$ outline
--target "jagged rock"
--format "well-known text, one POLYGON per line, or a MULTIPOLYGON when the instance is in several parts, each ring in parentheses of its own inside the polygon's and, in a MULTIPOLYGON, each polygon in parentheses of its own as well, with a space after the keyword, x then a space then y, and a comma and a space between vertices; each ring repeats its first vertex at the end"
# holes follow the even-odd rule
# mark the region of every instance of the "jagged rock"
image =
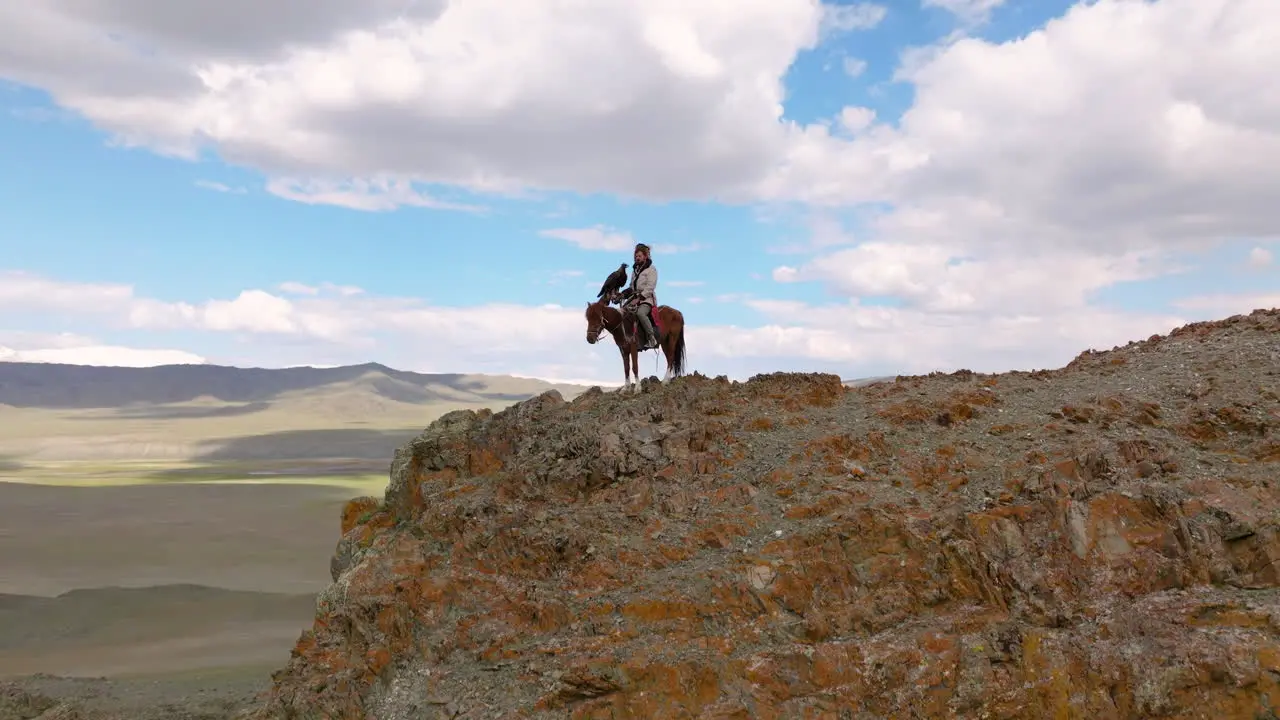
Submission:
POLYGON ((1266 718, 1280 713, 1280 436, 1280 397, 1258 389, 1274 382, 1280 311, 1261 311, 1217 323, 1199 324, 1108 352, 1086 352, 1061 370, 987 376, 964 370, 846 389, 835 376, 771 373, 740 384, 694 375, 634 396, 589 391, 568 403, 552 392, 495 414, 464 411, 444 416, 396 453, 383 501, 360 499, 344 509, 331 585, 318 600, 317 617, 253 718, 878 718, 1266 718))
POLYGON ((0 718, 11 718, 15 720, 30 720, 42 716, 47 712, 52 711, 60 705, 57 700, 42 694, 30 692, 14 685, 0 685, 0 718))

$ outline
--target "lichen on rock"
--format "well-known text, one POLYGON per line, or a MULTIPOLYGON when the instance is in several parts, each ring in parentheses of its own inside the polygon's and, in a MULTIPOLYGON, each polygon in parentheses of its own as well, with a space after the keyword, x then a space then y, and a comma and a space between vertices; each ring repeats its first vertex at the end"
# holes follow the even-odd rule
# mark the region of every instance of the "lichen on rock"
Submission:
POLYGON ((774 373, 737 383, 695 375, 633 395, 589 391, 569 402, 551 392, 496 413, 463 411, 444 415, 395 454, 385 497, 354 500, 344 509, 331 586, 255 718, 885 718, 1262 718, 1280 714, 1280 405, 1276 393, 1280 311, 1260 311, 1106 351, 1084 353, 1060 370, 985 375, 964 371, 845 388, 835 375, 774 373))

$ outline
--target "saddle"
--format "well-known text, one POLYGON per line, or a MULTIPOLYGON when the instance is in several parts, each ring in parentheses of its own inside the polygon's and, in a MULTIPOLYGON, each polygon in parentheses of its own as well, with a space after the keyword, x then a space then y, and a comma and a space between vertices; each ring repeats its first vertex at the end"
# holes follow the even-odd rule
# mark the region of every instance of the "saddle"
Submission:
MULTIPOLYGON (((625 313, 624 329, 629 342, 633 340, 638 340, 638 318, 636 314, 630 313, 625 313)), ((650 317, 656 339, 660 342, 663 336, 663 330, 659 318, 658 306, 650 306, 650 317)))

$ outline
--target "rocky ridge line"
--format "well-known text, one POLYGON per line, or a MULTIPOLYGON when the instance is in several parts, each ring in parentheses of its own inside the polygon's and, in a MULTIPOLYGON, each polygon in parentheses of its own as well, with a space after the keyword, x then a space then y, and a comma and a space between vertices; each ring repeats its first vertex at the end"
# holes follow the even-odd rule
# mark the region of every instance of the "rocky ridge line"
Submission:
POLYGON ((253 718, 922 718, 1275 718, 1280 711, 1280 395, 1280 311, 1269 310, 1185 328, 1108 352, 1086 352, 1060 370, 991 375, 959 371, 846 389, 836 376, 772 374, 737 383, 694 375, 664 386, 648 380, 637 398, 592 390, 568 403, 553 391, 498 413, 462 411, 444 416, 396 453, 385 498, 350 502, 313 629, 305 632, 253 718))

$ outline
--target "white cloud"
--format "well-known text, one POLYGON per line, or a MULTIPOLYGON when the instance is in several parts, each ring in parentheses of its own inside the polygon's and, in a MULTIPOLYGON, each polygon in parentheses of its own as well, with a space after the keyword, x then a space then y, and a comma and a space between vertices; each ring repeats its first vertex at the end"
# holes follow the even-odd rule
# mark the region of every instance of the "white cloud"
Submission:
POLYGON ((842 109, 838 117, 839 126, 849 133, 856 134, 870 127, 876 119, 876 113, 874 109, 857 106, 847 106, 842 109))
POLYGON ((230 162, 256 167, 270 174, 267 190, 291 199, 378 211, 401 204, 470 209, 422 189, 441 182, 482 192, 543 188, 614 192, 668 198, 721 192, 767 173, 786 138, 778 119, 785 92, 781 81, 798 51, 817 45, 821 26, 835 33, 871 26, 883 12, 865 4, 824 9, 815 0, 621 0, 610 2, 517 3, 489 0, 415 3, 429 9, 400 15, 406 4, 382 0, 331 12, 300 3, 276 4, 270 11, 245 5, 204 3, 187 18, 141 0, 57 0, 0 6, 0 76, 47 89, 60 104, 81 113, 125 142, 192 159, 207 145, 230 162))
POLYGON ((839 4, 831 3, 822 5, 821 26, 824 33, 836 33, 871 29, 880 24, 887 15, 887 8, 879 4, 868 2, 859 2, 851 4, 839 4))
POLYGON ((1174 0, 1144 3, 1101 0, 1080 5, 1027 37, 1001 44, 958 36, 912 60, 901 76, 914 85, 915 101, 896 126, 864 123, 860 111, 842 113, 858 131, 848 140, 823 127, 810 128, 764 192, 784 201, 797 187, 813 203, 834 207, 876 203, 880 210, 860 223, 861 246, 775 269, 776 281, 817 281, 852 298, 888 294, 910 307, 932 312, 993 312, 1009 306, 1030 312, 1068 307, 1087 309, 1090 295, 1112 284, 1180 270, 1170 259, 1237 238, 1280 238, 1280 211, 1270 198, 1280 179, 1280 100, 1265 91, 1280 60, 1280 45, 1255 41, 1257 28, 1280 25, 1280 5, 1262 1, 1174 0))
POLYGON ((1006 0, 922 0, 922 6, 940 8, 953 14, 962 21, 969 24, 978 24, 986 21, 995 9, 1005 4, 1006 0))
POLYGON ((205 180, 196 180, 195 185, 199 187, 217 192, 231 194, 245 194, 246 190, 241 187, 233 187, 220 182, 205 180))
POLYGON ((1258 268, 1264 268, 1270 266, 1273 262, 1273 253, 1268 249, 1261 247, 1253 247, 1248 256, 1248 263, 1251 267, 1258 268))
MULTIPOLYGON (((546 282, 549 285, 558 285, 564 282, 566 279, 583 277, 584 272, 580 270, 560 270, 552 273, 550 277, 546 282)), ((588 287, 592 286, 589 282, 588 287)))
POLYGON ((289 281, 278 284, 278 289, 285 293, 293 295, 317 295, 320 289, 303 283, 289 281))
POLYGON ((0 309, 19 311, 38 308, 42 310, 58 312, 113 312, 126 305, 132 300, 133 292, 129 285, 106 283, 70 283, 54 281, 34 274, 15 271, 0 271, 0 309))
MULTIPOLYGON (((795 57, 828 34, 874 26, 876 10, 822 7, 811 0, 510 3, 487 0, 417 3, 406 16, 402 2, 275 4, 254 23, 241 23, 245 5, 201 3, 180 13, 143 0, 54 0, 0 5, 0 75, 38 86, 128 142, 190 157, 200 142, 215 146, 221 157, 267 171, 269 190, 301 201, 378 210, 403 204, 480 209, 451 199, 447 185, 477 192, 517 193, 528 188, 815 205, 815 218, 873 206, 852 228, 814 226, 808 253, 773 272, 777 281, 815 281, 844 296, 892 299, 894 309, 857 304, 859 321, 879 329, 884 351, 861 341, 868 328, 806 323, 816 308, 764 306, 777 328, 698 328, 708 359, 792 348, 813 358, 883 361, 920 326, 924 363, 944 357, 952 326, 1036 347, 1058 347, 1162 324, 1172 318, 1118 315, 1097 309, 1090 300, 1103 287, 1180 270, 1168 258, 1238 237, 1261 244, 1280 236, 1280 213, 1271 196, 1280 184, 1280 97, 1272 91, 1280 44, 1266 41, 1264 29, 1280 26, 1280 4, 1269 0, 1101 0, 1081 4, 1037 32, 999 44, 957 33, 904 56, 896 78, 911 85, 913 102, 898 123, 858 106, 806 127, 782 120, 783 79, 795 57)), ((16 274, 0 281, 0 306, 110 316, 123 325, 261 333, 367 349, 385 332, 423 338, 422 354, 486 363, 515 362, 491 345, 494 332, 520 354, 576 341, 575 308, 440 308, 405 299, 290 292, 288 298, 250 289, 236 298, 177 304, 136 298, 126 285, 54 284, 16 274), (518 313, 522 321, 503 325, 490 314, 518 313)), ((635 240, 623 231, 597 225, 543 232, 586 249, 627 253, 635 240)), ((999 4, 988 0, 930 0, 975 23, 999 4)), ((1180 309, 1206 311, 1246 301, 1202 298, 1180 309)), ((996 363, 998 344, 976 346, 974 358, 996 363)), ((595 348, 567 364, 589 363, 595 348)))
MULTIPOLYGON (((599 225, 591 227, 581 228, 556 228, 539 231, 539 236, 567 241, 581 249, 590 251, 631 252, 637 243, 631 233, 599 225)), ((656 255, 696 252, 705 249, 706 245, 697 242, 686 244, 658 243, 651 244, 652 252, 656 255)))
POLYGON ((1272 67, 1280 63, 1280 45, 1251 42, 1255 29, 1280 23, 1280 4, 1191 0, 1139 3, 1103 1, 1074 7, 1067 15, 1023 39, 998 45, 970 38, 957 41, 905 77, 915 85, 915 101, 896 128, 878 126, 853 141, 840 141, 819 127, 811 128, 764 191, 782 198, 800 187, 802 196, 819 203, 888 202, 898 204, 897 219, 923 214, 938 218, 937 230, 981 236, 997 243, 1088 244, 1095 248, 1237 236, 1276 234, 1279 224, 1267 190, 1280 180, 1280 104, 1259 89, 1269 86, 1272 67), (1194 65, 1179 61, 1187 56, 1200 58, 1194 65))
MULTIPOLYGON (((1078 5, 1043 30, 1002 44, 958 36, 912 61, 899 78, 914 85, 914 102, 897 127, 870 124, 863 112, 842 113, 838 131, 821 122, 801 127, 782 120, 783 80, 798 52, 815 47, 825 33, 871 27, 883 19, 884 7, 865 4, 822 6, 811 0, 569 2, 512 4, 495 0, 459 0, 405 5, 384 0, 331 11, 289 4, 272 7, 269 22, 241 23, 238 5, 204 5, 188 19, 141 0, 59 0, 46 3, 9 3, 0 10, 0 75, 38 86, 128 142, 190 156, 202 142, 214 146, 225 159, 268 171, 270 191, 302 201, 376 210, 402 205, 481 209, 425 190, 439 184, 506 193, 532 188, 624 193, 649 197, 796 200, 830 204, 895 203, 900 214, 953 215, 946 231, 996 242, 1114 246, 1276 233, 1270 190, 1280 181, 1280 104, 1265 91, 1280 60, 1280 45, 1250 39, 1280 21, 1280 6, 1268 0, 1102 0, 1078 5), (105 28, 130 42, 109 41, 105 28)), ((930 0, 963 16, 983 15, 998 4, 990 0, 930 0)))
POLYGON ((1113 257, 1066 252, 975 257, 958 248, 939 245, 898 245, 882 243, 867 243, 825 255, 799 268, 784 266, 775 269, 773 278, 780 283, 817 280, 850 297, 895 297, 907 306, 937 313, 995 313, 1014 307, 1025 313, 1049 312, 1070 308, 1083 308, 1089 303, 1090 293, 1120 282, 1148 279, 1171 271, 1171 266, 1137 252, 1113 257))
POLYGON ((202 356, 180 350, 162 349, 147 349, 101 345, 72 345, 74 346, 17 350, 0 345, 0 362, 48 363, 124 367, 148 367, 175 364, 202 364, 206 362, 202 356))
POLYGON ((279 284, 277 288, 282 292, 292 295, 302 295, 313 296, 323 293, 332 293, 344 296, 358 295, 365 292, 362 288, 350 285, 338 285, 328 282, 321 283, 318 287, 294 281, 288 281, 279 284))
POLYGON ((441 200, 423 191, 416 189, 410 180, 381 177, 369 180, 359 178, 343 181, 278 177, 268 181, 267 190, 273 194, 283 198, 313 205, 331 205, 365 211, 390 211, 402 206, 481 213, 486 209, 482 206, 441 200))
POLYGON ((1254 294, 1224 294, 1198 295, 1176 301, 1174 305, 1181 309, 1215 317, 1223 317, 1238 314, 1246 314, 1256 309, 1270 309, 1280 307, 1280 293, 1258 293, 1254 294))
MULTIPOLYGON (((80 305, 71 319, 92 324, 100 331, 145 332, 167 345, 166 331, 180 331, 188 343, 194 330, 201 333, 202 356, 178 350, 136 350, 123 343, 105 343, 70 334, 42 337, 0 333, 0 346, 21 348, 16 359, 63 362, 133 364, 206 361, 250 366, 335 365, 375 360, 402 369, 442 372, 512 373, 548 378, 593 378, 616 381, 618 354, 612 343, 586 344, 584 307, 530 306, 497 303, 468 307, 432 305, 413 298, 331 294, 286 299, 260 290, 245 290, 232 299, 171 303, 135 296, 104 317, 101 309, 80 305)), ((985 371, 1060 366, 1084 348, 1108 348, 1189 322, 1277 304, 1278 296, 1189 298, 1178 306, 1186 315, 1126 313, 1092 308, 1065 294, 1032 307, 1012 304, 979 313, 920 307, 888 307, 854 302, 821 306, 735 294, 715 298, 759 312, 764 324, 752 328, 700 322, 696 313, 687 313, 690 370, 742 378, 762 371, 823 369, 854 377, 891 372, 923 372, 964 367, 985 371)), ((0 304, 0 328, 10 317, 34 318, 40 307, 27 303, 19 314, 0 304)), ((81 290, 78 284, 44 280, 44 286, 63 299, 81 290)), ((655 359, 643 360, 648 374, 655 359)))
POLYGON ((696 252, 707 249, 707 245, 695 242, 687 244, 655 243, 651 246, 652 252, 655 256, 671 254, 676 254, 696 252))
POLYGON ((842 70, 847 76, 855 78, 860 76, 864 73, 868 66, 867 61, 858 58, 850 57, 845 57, 842 62, 842 70))
POLYGON ((1036 313, 1013 309, 991 314, 947 314, 902 308, 864 305, 854 302, 842 305, 812 306, 800 302, 750 301, 751 306, 777 325, 772 333, 760 334, 735 349, 748 355, 766 348, 779 355, 791 354, 785 343, 803 343, 804 355, 860 369, 851 376, 885 371, 911 373, 965 368, 985 372, 1062 366, 1085 348, 1106 349, 1170 330, 1189 321, 1179 316, 1102 311, 1090 308, 1036 313))
POLYGON ((586 228, 559 228, 543 230, 538 234, 543 237, 562 240, 571 243, 584 250, 595 250, 621 252, 630 250, 634 247, 635 241, 629 233, 601 226, 586 228))

